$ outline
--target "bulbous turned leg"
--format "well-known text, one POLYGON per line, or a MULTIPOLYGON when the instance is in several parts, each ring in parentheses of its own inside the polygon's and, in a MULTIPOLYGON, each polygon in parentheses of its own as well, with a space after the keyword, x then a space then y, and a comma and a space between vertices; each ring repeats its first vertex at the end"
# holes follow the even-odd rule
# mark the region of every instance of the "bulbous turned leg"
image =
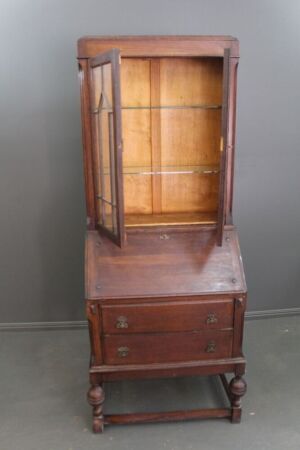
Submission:
POLYGON ((245 394, 247 389, 247 385, 244 379, 240 376, 236 376, 236 377, 232 379, 229 385, 229 388, 231 396, 232 415, 231 420, 232 423, 239 423, 241 420, 241 414, 242 410, 241 405, 241 397, 245 394))
POLYGON ((88 403, 92 406, 93 410, 93 431, 96 433, 102 433, 104 428, 103 405, 105 399, 104 390, 100 385, 93 385, 89 390, 87 395, 88 403))

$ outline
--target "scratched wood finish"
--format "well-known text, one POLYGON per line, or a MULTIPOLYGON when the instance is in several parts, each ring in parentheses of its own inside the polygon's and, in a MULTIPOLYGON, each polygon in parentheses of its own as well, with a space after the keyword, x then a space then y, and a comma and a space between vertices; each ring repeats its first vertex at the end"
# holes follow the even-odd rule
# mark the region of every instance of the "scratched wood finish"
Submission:
POLYGON ((99 237, 98 232, 89 232, 86 241, 87 249, 86 298, 113 298, 136 297, 172 296, 211 293, 231 293, 246 292, 244 275, 239 256, 239 248, 237 235, 235 229, 225 232, 225 241, 222 247, 216 246, 216 239, 215 230, 178 232, 173 230, 167 233, 158 233, 154 231, 147 234, 147 239, 143 233, 138 233, 128 236, 127 244, 122 250, 105 236, 99 237))

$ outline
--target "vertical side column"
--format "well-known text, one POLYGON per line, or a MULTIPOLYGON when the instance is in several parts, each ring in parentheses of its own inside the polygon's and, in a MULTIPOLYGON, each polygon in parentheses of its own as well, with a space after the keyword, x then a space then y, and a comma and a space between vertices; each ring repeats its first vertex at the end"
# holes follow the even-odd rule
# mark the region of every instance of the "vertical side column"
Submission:
POLYGON ((231 72, 230 57, 230 48, 225 48, 224 51, 223 64, 222 97, 222 110, 221 129, 220 152, 220 170, 219 195, 217 225, 217 245, 222 246, 224 233, 224 226, 226 222, 226 208, 227 190, 228 170, 227 172, 228 164, 228 155, 229 133, 229 117, 230 95, 230 90, 231 86, 230 81, 231 77, 230 70, 231 72))
POLYGON ((244 327, 244 317, 246 306, 246 298, 236 298, 234 301, 234 332, 233 341, 232 356, 237 357, 241 356, 242 352, 243 329, 244 327))
MULTIPOLYGON (((232 410, 232 415, 231 419, 232 423, 239 423, 241 419, 242 410, 241 403, 241 399, 245 394, 247 390, 247 384, 242 376, 245 372, 245 363, 241 364, 238 364, 235 369, 235 377, 231 381, 229 385, 229 391, 232 410)), ((236 298, 234 301, 234 332, 233 341, 232 356, 237 357, 242 356, 242 346, 243 336, 244 320, 244 316, 246 305, 246 298, 236 298)))
POLYGON ((228 142, 227 165, 227 169, 228 177, 227 175, 226 196, 226 215, 225 224, 232 224, 232 215, 233 193, 234 167, 235 146, 236 132, 236 110, 237 88, 237 74, 239 59, 238 57, 230 57, 230 78, 229 82, 230 84, 229 111, 229 115, 228 122, 229 120, 228 133, 228 142))
MULTIPOLYGON (((95 303, 91 301, 87 301, 86 313, 88 319, 90 339, 91 349, 91 357, 90 366, 103 364, 103 359, 101 343, 101 308, 95 303)), ((99 433, 103 432, 104 426, 103 404, 105 399, 105 395, 103 390, 101 377, 96 374, 90 373, 90 380, 91 386, 87 394, 87 400, 92 407, 93 419, 93 430, 95 433, 99 433)))
POLYGON ((92 139, 90 117, 90 107, 88 67, 88 59, 79 59, 79 76, 80 82, 81 104, 82 133, 83 151, 84 173, 86 202, 87 224, 87 229, 95 229, 96 225, 95 193, 94 189, 92 155, 92 139))
POLYGON ((92 357, 91 362, 92 365, 101 365, 103 361, 102 349, 101 344, 101 320, 100 313, 101 309, 97 304, 90 301, 87 301, 86 313, 88 321, 89 327, 90 340, 92 357))

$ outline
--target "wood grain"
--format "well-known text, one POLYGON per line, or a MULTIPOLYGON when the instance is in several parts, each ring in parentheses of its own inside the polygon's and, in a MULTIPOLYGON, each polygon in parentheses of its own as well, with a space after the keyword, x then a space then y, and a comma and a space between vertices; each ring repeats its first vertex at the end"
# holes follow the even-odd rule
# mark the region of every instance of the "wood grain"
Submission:
POLYGON ((239 259, 238 238, 235 230, 226 231, 226 244, 221 247, 216 246, 216 231, 213 229, 199 232, 199 230, 178 232, 174 229, 166 233, 153 231, 147 233, 146 238, 144 233, 136 233, 128 235, 127 245, 123 250, 119 248, 105 236, 100 238, 97 232, 88 232, 86 244, 88 248, 86 287, 86 298, 96 298, 100 299, 132 297, 153 297, 162 295, 173 296, 212 293, 231 293, 246 292, 243 270, 239 259))
POLYGON ((114 414, 110 414, 105 416, 105 424, 124 424, 147 423, 166 422, 188 420, 204 419, 215 418, 231 418, 231 408, 214 408, 202 409, 204 408, 196 410, 170 411, 166 412, 148 413, 114 414))
POLYGON ((223 56, 224 48, 232 48, 232 56, 239 56, 239 43, 237 39, 231 36, 168 36, 165 35, 161 36, 85 36, 78 40, 78 58, 88 58, 112 48, 119 48, 123 57, 141 57, 158 56, 162 57, 195 56, 223 56))
POLYGON ((167 226, 190 225, 192 224, 195 225, 215 224, 217 219, 215 211, 211 213, 203 212, 185 213, 167 213, 156 215, 158 214, 149 214, 145 215, 137 214, 127 214, 125 217, 125 222, 127 229, 139 227, 148 227, 167 226))
POLYGON ((166 302, 142 304, 111 305, 102 307, 103 334, 124 334, 153 332, 173 332, 205 330, 231 328, 233 325, 233 300, 229 299, 219 300, 214 301, 204 300, 201 297, 197 300, 195 296, 193 300, 189 299, 184 299, 184 301, 172 303, 171 301, 166 302), (120 317, 123 317, 127 326, 123 328, 118 327, 118 321, 120 317))
MULTIPOLYGON (((160 109, 151 109, 151 151, 152 159, 151 157, 152 168, 159 171, 161 167, 161 113, 160 109)), ((160 59, 156 58, 157 59, 151 59, 151 73, 150 77, 151 89, 151 107, 158 107, 161 105, 160 78, 160 59)), ((152 195, 153 213, 158 214, 162 212, 162 202, 161 179, 161 174, 156 174, 152 176, 152 195)))
POLYGON ((104 335, 104 360, 106 364, 123 364, 172 362, 190 360, 204 360, 230 357, 232 350, 232 331, 215 331, 170 333, 156 334, 128 334, 123 336, 119 335, 104 335), (124 357, 119 355, 118 351, 121 347, 128 349, 128 354, 124 357), (213 344, 214 351, 208 351, 210 344, 213 344))
POLYGON ((81 82, 85 173, 87 197, 88 226, 93 230, 96 225, 96 208, 103 229, 86 233, 86 309, 89 325, 91 348, 89 401, 93 409, 93 428, 95 432, 102 432, 104 424, 151 422, 205 418, 231 418, 233 423, 241 419, 241 397, 246 393, 246 384, 242 377, 246 362, 242 352, 243 328, 246 303, 246 287, 237 234, 231 223, 235 124, 236 74, 239 52, 238 40, 224 36, 191 36, 121 37, 85 37, 78 42, 81 82), (226 408, 199 409, 191 411, 179 411, 104 415, 103 410, 104 397, 103 382, 130 379, 219 374, 231 405, 226 408), (117 205, 117 216, 109 203, 96 200, 95 193, 117 205), (227 156, 220 161, 220 141, 221 131, 227 156), (97 113, 101 96, 104 109, 100 117, 97 113), (223 70, 224 49, 227 56, 227 70, 223 70), (234 377, 229 384, 225 376, 233 372, 234 377), (128 229, 125 247, 124 218, 128 229))
POLYGON ((161 105, 173 105, 177 106, 199 104, 221 104, 222 100, 222 58, 160 58, 160 65, 161 101, 161 105))

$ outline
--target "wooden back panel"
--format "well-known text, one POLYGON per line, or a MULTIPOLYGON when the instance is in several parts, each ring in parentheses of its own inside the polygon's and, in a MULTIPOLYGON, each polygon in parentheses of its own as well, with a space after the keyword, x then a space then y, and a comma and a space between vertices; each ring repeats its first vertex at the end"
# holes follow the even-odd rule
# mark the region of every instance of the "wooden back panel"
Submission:
MULTIPOLYGON (((137 224, 141 223, 145 224, 145 220, 137 216, 152 213, 163 215, 155 220, 148 218, 151 224, 164 222, 164 214, 176 213, 217 212, 219 178, 218 174, 180 174, 146 175, 128 173, 130 169, 140 167, 141 171, 172 170, 176 171, 179 165, 181 170, 188 170, 189 166, 213 165, 218 167, 220 160, 219 148, 221 124, 222 80, 222 58, 123 58, 121 68, 122 107, 124 150, 123 156, 125 188, 125 214, 135 215, 137 224), (198 108, 202 105, 218 105, 220 108, 208 109, 198 108)), ((195 215, 177 217, 179 221, 195 222, 195 215)), ((129 224, 134 225, 132 215, 129 224)))

